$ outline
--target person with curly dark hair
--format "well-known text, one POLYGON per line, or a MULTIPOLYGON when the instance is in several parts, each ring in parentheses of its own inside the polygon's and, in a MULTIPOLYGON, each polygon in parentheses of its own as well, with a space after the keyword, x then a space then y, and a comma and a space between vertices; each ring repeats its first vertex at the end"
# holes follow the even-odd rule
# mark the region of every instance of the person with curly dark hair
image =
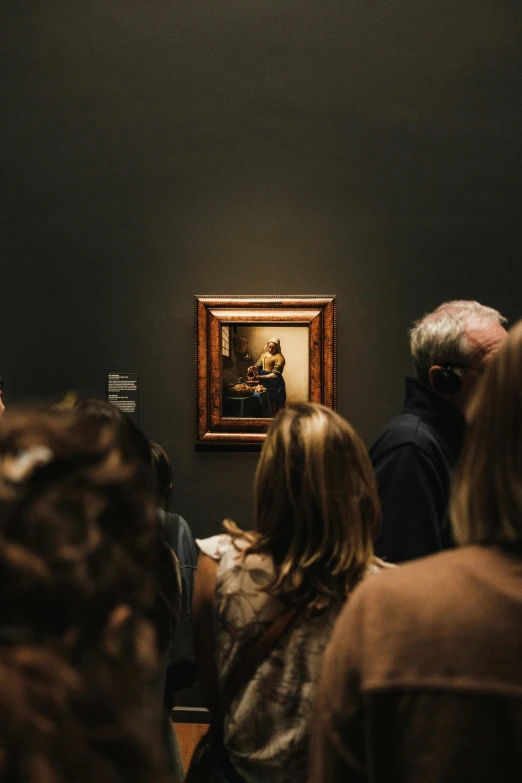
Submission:
MULTIPOLYGON (((81 421, 75 414, 9 414, 0 421, 0 591, 3 597, 0 609, 0 782, 52 783, 149 783, 163 780, 164 772, 158 746, 147 738, 142 716, 145 684, 157 670, 161 656, 161 639, 154 619, 158 601, 157 566, 164 556, 164 545, 156 511, 154 489, 150 474, 132 442, 110 422, 81 421)), ((168 600, 177 601, 176 586, 172 586, 168 600)))
MULTIPOLYGON (((157 560, 153 567, 156 574, 156 599, 151 617, 159 638, 161 664, 156 673, 149 681, 144 706, 145 727, 150 741, 153 745, 161 743, 171 782, 175 783, 182 775, 179 751, 171 720, 172 694, 175 684, 172 675, 179 667, 171 665, 177 661, 177 653, 183 645, 181 636, 176 630, 182 632, 184 623, 180 618, 183 614, 181 586, 182 582, 176 548, 172 546, 167 529, 159 516, 159 530, 161 545, 156 554, 157 560), (174 616, 177 622, 174 629, 174 616)), ((91 398, 80 398, 73 404, 73 412, 80 422, 95 426, 106 424, 113 426, 123 449, 133 449, 140 459, 149 487, 153 486, 156 503, 159 486, 152 447, 144 434, 133 421, 108 401, 91 398)))

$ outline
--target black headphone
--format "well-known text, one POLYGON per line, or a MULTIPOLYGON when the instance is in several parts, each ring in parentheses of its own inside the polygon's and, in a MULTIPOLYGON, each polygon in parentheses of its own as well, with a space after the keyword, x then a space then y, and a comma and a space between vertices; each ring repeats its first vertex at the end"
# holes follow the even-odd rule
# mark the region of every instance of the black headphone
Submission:
POLYGON ((462 380, 460 374, 450 365, 446 365, 434 373, 431 380, 433 389, 440 394, 445 395, 452 395, 458 393, 462 387, 462 380))

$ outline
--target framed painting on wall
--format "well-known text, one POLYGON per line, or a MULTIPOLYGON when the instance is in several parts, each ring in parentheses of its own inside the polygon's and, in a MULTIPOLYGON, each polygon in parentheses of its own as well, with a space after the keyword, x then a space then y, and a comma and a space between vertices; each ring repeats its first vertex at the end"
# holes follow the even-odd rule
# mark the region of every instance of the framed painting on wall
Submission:
POLYGON ((221 447, 233 448, 260 447, 271 420, 284 405, 309 400, 336 409, 336 300, 334 296, 195 296, 196 386, 196 448, 221 447))

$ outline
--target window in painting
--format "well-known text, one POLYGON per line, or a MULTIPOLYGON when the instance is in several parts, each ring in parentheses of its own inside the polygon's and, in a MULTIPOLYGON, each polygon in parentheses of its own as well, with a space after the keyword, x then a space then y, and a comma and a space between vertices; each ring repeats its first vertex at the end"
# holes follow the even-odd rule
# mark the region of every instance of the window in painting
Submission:
POLYGON ((230 327, 227 325, 222 325, 222 355, 229 357, 230 355, 230 327))

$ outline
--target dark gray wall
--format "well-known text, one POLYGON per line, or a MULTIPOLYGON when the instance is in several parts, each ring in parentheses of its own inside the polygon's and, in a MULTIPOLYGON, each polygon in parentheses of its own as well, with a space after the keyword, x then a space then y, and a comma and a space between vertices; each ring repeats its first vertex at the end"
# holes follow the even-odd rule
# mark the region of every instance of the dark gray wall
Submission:
POLYGON ((331 0, 311 2, 292 0, 102 0, 30 2, 5 0, 1 10, 2 212, 0 303, 2 318, 0 371, 7 379, 5 402, 58 395, 72 388, 104 395, 107 371, 138 371, 141 375, 141 422, 147 434, 167 445, 177 471, 177 507, 199 534, 215 531, 226 513, 248 526, 255 454, 200 454, 193 448, 193 294, 337 294, 339 309, 339 408, 368 440, 401 402, 403 376, 409 368, 405 329, 414 317, 450 297, 477 298, 502 309, 511 319, 521 316, 520 159, 521 92, 518 1, 331 0))

